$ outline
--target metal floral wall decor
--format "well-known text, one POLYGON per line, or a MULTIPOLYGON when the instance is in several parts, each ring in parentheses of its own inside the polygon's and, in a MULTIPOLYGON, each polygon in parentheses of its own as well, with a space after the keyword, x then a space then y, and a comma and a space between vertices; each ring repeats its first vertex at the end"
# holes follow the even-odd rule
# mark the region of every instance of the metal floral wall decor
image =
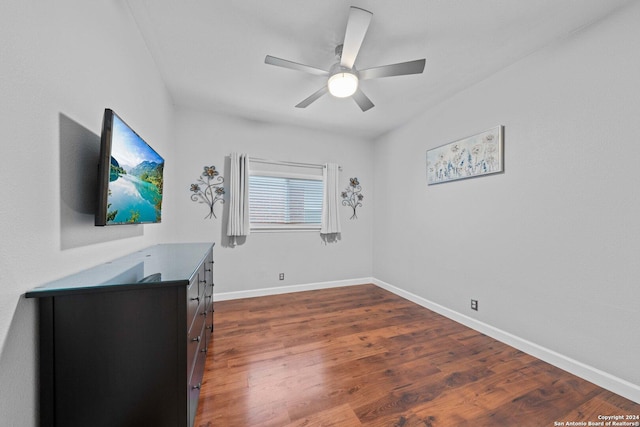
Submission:
POLYGON ((193 194, 191 194, 191 200, 195 202, 207 204, 209 208, 209 214, 204 218, 217 218, 214 211, 214 206, 217 202, 224 203, 223 195, 225 194, 224 188, 222 185, 224 179, 219 173, 214 166, 204 166, 204 170, 196 183, 192 184, 190 190, 193 194))
POLYGON ((504 126, 498 126, 481 133, 455 141, 427 151, 427 181, 428 185, 491 174, 503 172, 503 140, 504 126))
POLYGON ((364 197, 362 193, 361 194, 362 189, 357 177, 353 177, 355 178, 350 178, 350 183, 346 190, 341 193, 342 201, 342 205, 352 207, 353 213, 350 219, 357 219, 357 207, 362 207, 362 201, 364 197))

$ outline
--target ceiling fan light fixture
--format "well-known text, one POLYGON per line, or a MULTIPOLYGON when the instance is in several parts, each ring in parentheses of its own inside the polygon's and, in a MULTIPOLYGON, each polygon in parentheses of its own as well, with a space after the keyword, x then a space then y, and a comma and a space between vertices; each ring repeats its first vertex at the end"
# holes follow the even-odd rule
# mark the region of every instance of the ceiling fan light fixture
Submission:
POLYGON ((333 74, 328 80, 328 90, 334 97, 343 98, 349 97, 355 93, 358 87, 358 77, 352 73, 343 71, 333 74))

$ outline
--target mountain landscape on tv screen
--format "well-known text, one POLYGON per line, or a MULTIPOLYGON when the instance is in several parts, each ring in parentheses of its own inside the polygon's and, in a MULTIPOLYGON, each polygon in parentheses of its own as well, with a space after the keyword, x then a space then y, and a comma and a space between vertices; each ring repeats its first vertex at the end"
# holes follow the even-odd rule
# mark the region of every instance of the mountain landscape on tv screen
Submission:
POLYGON ((107 202, 107 224, 161 222, 161 209, 163 189, 163 172, 164 162, 160 163, 150 160, 145 160, 136 165, 124 165, 112 155, 111 159, 109 192, 107 202))

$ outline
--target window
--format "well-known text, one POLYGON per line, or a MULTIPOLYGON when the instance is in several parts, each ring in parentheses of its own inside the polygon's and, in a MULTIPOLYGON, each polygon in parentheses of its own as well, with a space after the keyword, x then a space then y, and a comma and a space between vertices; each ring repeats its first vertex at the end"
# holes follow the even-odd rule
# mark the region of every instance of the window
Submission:
POLYGON ((321 225, 323 194, 323 185, 322 176, 304 175, 258 171, 251 171, 249 178, 249 202, 250 224, 252 230, 277 230, 288 229, 319 230, 321 225))

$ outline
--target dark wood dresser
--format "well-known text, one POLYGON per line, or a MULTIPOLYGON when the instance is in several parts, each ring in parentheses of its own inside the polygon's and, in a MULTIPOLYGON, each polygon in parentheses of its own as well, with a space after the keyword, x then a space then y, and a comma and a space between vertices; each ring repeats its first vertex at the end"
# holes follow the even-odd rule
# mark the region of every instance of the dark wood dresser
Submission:
POLYGON ((157 245, 33 289, 24 295, 28 298, 39 298, 40 385, 40 426, 71 427, 139 427, 143 426, 191 427, 195 418, 206 355, 213 333, 213 243, 190 243, 157 245))

